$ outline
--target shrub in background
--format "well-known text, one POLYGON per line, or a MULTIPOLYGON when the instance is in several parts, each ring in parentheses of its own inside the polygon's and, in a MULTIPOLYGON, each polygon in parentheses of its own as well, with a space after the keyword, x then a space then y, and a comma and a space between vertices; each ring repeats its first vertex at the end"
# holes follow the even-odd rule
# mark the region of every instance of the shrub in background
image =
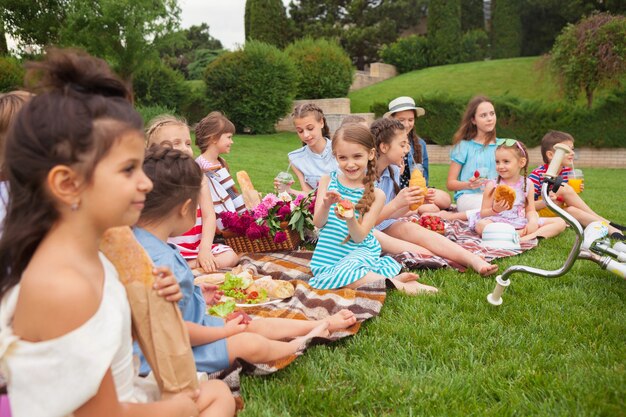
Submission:
POLYGON ((140 114, 142 118, 145 126, 151 120, 155 117, 164 114, 175 114, 174 109, 159 105, 149 106, 145 106, 139 105, 134 107, 140 114))
POLYGON ((428 8, 428 29, 429 61, 431 65, 444 65, 458 62, 459 56, 459 47, 461 39, 461 7, 460 0, 430 0, 428 8))
POLYGON ((222 111, 235 125, 239 132, 262 133, 272 133, 277 120, 289 113, 296 90, 297 76, 295 66, 286 54, 275 47, 261 42, 248 41, 244 49, 222 55, 208 65, 205 75, 207 102, 209 109, 222 111))
POLYGON ((379 53, 385 63, 393 65, 397 68, 398 72, 403 73, 423 68, 428 67, 428 40, 425 36, 411 35, 400 39, 388 45, 384 45, 379 53))
POLYGON ((477 29, 466 32, 462 37, 461 42, 459 61, 462 62, 467 62, 483 60, 487 57, 488 53, 489 42, 487 33, 481 29, 477 29))
POLYGON ((12 57, 0 57, 0 92, 7 92, 23 87, 24 70, 20 62, 12 57))
POLYGON ((246 0, 244 20, 245 37, 246 41, 253 40, 263 42, 282 48, 288 44, 291 36, 290 31, 290 22, 287 17, 285 7, 281 0, 246 0))
POLYGON ((227 51, 221 49, 217 50, 203 49, 199 49, 194 52, 194 60, 188 64, 187 68, 188 72, 188 79, 193 80, 202 80, 204 72, 207 66, 212 62, 220 55, 227 51))
POLYGON ((336 40, 314 39, 308 37, 291 43, 284 51, 289 56, 297 69, 298 83, 296 95, 296 99, 314 99, 346 97, 353 80, 354 69, 350 58, 336 40))
POLYGON ((147 63, 134 75, 133 85, 136 99, 139 105, 144 106, 152 106, 159 105, 179 111, 183 109, 190 93, 189 89, 182 74, 159 62, 147 63))
POLYGON ((520 56, 522 43, 521 8, 520 0, 492 0, 492 6, 491 57, 495 59, 500 58, 507 58, 520 56))

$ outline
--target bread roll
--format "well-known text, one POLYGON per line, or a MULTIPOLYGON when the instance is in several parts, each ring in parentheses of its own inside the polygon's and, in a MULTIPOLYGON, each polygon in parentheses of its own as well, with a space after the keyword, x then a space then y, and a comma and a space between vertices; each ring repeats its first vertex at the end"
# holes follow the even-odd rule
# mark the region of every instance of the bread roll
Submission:
POLYGON ((253 209, 260 204, 261 201, 259 193, 255 190, 249 177, 246 171, 238 171, 236 174, 238 184, 239 184, 244 201, 244 203, 247 209, 253 209))
POLYGON ((261 289, 265 289, 269 298, 280 298, 282 299, 290 297, 295 293, 295 289, 291 283, 287 281, 281 280, 274 280, 269 276, 265 276, 254 281, 254 282, 248 289, 248 291, 258 291, 261 289))
POLYGON ((495 202, 506 201, 507 205, 507 210, 511 210, 513 206, 516 197, 516 193, 514 189, 507 185, 503 184, 498 184, 495 190, 494 198, 495 202))
MULTIPOLYGON (((423 189, 424 193, 426 193, 427 189, 426 181, 423 175, 420 170, 416 168, 411 172, 411 176, 409 182, 409 187, 418 186, 423 189)), ((421 202, 409 205, 409 208, 412 212, 416 210, 422 205, 424 200, 422 198, 421 202)))

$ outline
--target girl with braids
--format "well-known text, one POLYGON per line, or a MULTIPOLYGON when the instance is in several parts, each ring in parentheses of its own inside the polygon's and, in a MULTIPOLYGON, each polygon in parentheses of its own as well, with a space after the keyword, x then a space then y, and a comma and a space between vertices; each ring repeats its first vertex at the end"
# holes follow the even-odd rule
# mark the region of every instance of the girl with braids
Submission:
MULTIPOLYGON (((179 304, 182 315, 188 330, 195 360, 198 371, 211 373, 225 369, 239 357, 254 364, 277 360, 297 352, 308 339, 318 336, 324 337, 330 332, 351 326, 356 320, 353 313, 348 310, 342 310, 332 316, 319 320, 303 320, 276 318, 264 318, 256 319, 247 324, 242 323, 243 316, 227 321, 206 314, 207 303, 214 303, 216 286, 194 286, 194 277, 192 271, 176 249, 167 243, 168 238, 188 229, 195 220, 195 211, 201 188, 202 173, 191 157, 179 151, 165 147, 152 147, 148 151, 144 161, 144 170, 153 183, 155 188, 147 195, 144 209, 134 232, 138 240, 150 255, 155 265, 166 266, 172 270, 179 282, 183 297, 179 304)), ((144 359, 140 373, 149 373, 149 368, 144 359)))
MULTIPOLYGON (((312 103, 305 103, 296 107, 291 115, 293 119, 297 134, 304 144, 300 149, 293 151, 288 154, 290 165, 301 185, 302 192, 307 193, 316 188, 322 175, 327 175, 337 170, 337 162, 334 157, 332 151, 328 125, 322 110, 316 105, 312 103)), ((294 192, 290 188, 287 192, 294 192)))
MULTIPOLYGON (((179 236, 174 236, 168 239, 168 243, 174 244, 181 254, 187 261, 191 268, 200 268, 207 272, 212 272, 222 268, 229 268, 237 264, 239 260, 238 255, 227 245, 214 243, 216 228, 216 216, 209 184, 209 177, 203 176, 202 185, 196 217, 196 223, 191 229, 179 236)), ((147 146, 168 144, 173 148, 193 157, 189 128, 185 120, 166 114, 162 114, 150 121, 146 130, 147 146)))
MULTIPOLYGON (((28 64, 27 80, 32 80, 39 93, 18 114, 11 126, 7 140, 5 166, 10 188, 9 202, 4 233, 0 241, 0 366, 6 373, 13 416, 181 416, 234 415, 234 401, 226 385, 221 380, 203 384, 199 393, 181 393, 162 401, 145 404, 158 398, 156 383, 138 378, 133 367, 130 307, 115 267, 98 249, 101 237, 108 228, 134 224, 138 219, 152 184, 143 171, 144 142, 141 117, 130 104, 130 90, 114 74, 104 61, 80 52, 51 49, 43 61, 28 64)), ((170 301, 178 301, 182 297, 175 279, 165 268, 157 268, 155 288, 170 301)))
POLYGON ((413 213, 409 208, 411 204, 419 203, 425 199, 423 191, 416 187, 408 187, 401 190, 398 185, 399 167, 407 150, 407 137, 402 123, 394 119, 384 118, 375 121, 370 128, 375 140, 378 159, 376 166, 377 172, 380 177, 377 185, 386 197, 385 204, 378 216, 376 228, 384 235, 390 235, 396 239, 379 239, 385 251, 389 253, 396 254, 406 251, 418 253, 434 254, 470 267, 480 274, 485 276, 495 273, 498 266, 490 264, 480 257, 468 251, 440 234, 426 229, 413 222, 399 220, 413 213))
MULTIPOLYGON (((208 183, 213 202, 214 210, 217 215, 224 211, 239 212, 245 210, 244 198, 237 189, 226 162, 220 155, 229 153, 233 142, 233 136, 235 132, 235 125, 220 112, 214 111, 203 118, 195 127, 196 144, 202 154, 196 158, 196 162, 208 178, 208 183)), ((222 224, 219 219, 216 224, 221 231, 222 224)))
POLYGON ((409 294, 415 294, 419 292, 435 292, 435 288, 416 282, 417 275, 412 273, 399 273, 402 266, 390 257, 380 257, 381 247, 372 231, 385 200, 384 192, 375 188, 376 172, 376 154, 373 137, 366 127, 356 124, 343 125, 335 134, 332 143, 332 150, 338 164, 339 170, 323 176, 320 180, 313 219, 315 226, 320 228, 319 239, 314 251, 310 266, 314 276, 309 282, 314 288, 329 289, 345 287, 354 288, 379 280, 389 279, 395 287, 409 294), (338 213, 337 205, 343 198, 355 205, 354 216, 347 218, 338 213))
MULTIPOLYGON (((403 166, 399 180, 400 189, 408 186, 411 173, 415 169, 419 169, 425 178, 427 185, 429 181, 429 172, 428 155, 425 141, 418 135, 415 129, 415 123, 417 119, 425 114, 425 109, 415 106, 415 101, 410 97, 405 96, 396 98, 389 103, 389 112, 385 115, 401 122, 407 132, 409 151, 405 156, 403 166)), ((450 195, 447 192, 433 188, 429 188, 430 200, 433 203, 420 205, 419 213, 436 212, 449 208, 451 203, 450 195)))
POLYGON ((497 139, 496 144, 495 160, 498 176, 496 181, 488 181, 483 194, 481 211, 479 216, 470 216, 470 227, 475 227, 476 232, 481 235, 486 225, 494 222, 510 224, 517 229, 522 241, 530 240, 539 237, 547 238, 557 235, 565 230, 566 224, 562 218, 540 218, 535 210, 534 193, 534 188, 527 171, 529 158, 527 150, 523 143, 514 139, 497 139), (513 205, 509 210, 506 201, 494 201, 494 192, 497 184, 505 184, 512 188, 516 194, 513 205))

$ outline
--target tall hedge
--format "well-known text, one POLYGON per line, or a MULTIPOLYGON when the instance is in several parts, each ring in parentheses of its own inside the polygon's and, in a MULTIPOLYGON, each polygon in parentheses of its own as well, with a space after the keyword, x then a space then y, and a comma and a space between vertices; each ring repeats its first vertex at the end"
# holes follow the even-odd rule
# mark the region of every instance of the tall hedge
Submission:
POLYGON ((285 49, 285 53, 291 58, 298 71, 298 83, 296 99, 315 99, 345 97, 352 83, 354 69, 350 58, 337 41, 322 39, 314 39, 306 37, 291 44, 285 49))
POLYGON ((273 133, 275 123, 289 112, 296 92, 297 76, 295 66, 286 54, 272 45, 255 41, 248 41, 244 49, 224 54, 208 65, 205 74, 207 101, 210 110, 221 110, 233 122, 239 132, 262 133, 273 133))
POLYGON ((136 99, 138 104, 142 106, 154 106, 159 105, 179 111, 183 110, 187 99, 190 94, 190 90, 185 82, 184 76, 179 72, 164 64, 159 61, 147 63, 134 75, 133 85, 136 99))
MULTIPOLYGON (((574 136, 577 147, 624 147, 623 133, 626 129, 623 112, 626 107, 626 89, 617 91, 589 110, 582 106, 564 103, 547 103, 542 101, 518 99, 506 96, 492 98, 494 102, 497 115, 497 137, 509 137, 521 140, 529 147, 538 146, 543 135, 550 129, 568 132, 574 136)), ((426 115, 416 122, 416 129, 419 134, 433 142, 442 145, 449 145, 460 121, 469 97, 454 97, 444 94, 422 96, 414 96, 415 101, 426 109, 426 115)), ((379 113, 384 112, 388 101, 372 103, 371 110, 379 113)))
POLYGON ((283 48, 288 44, 290 36, 289 30, 290 24, 287 18, 285 8, 281 0, 247 0, 245 7, 244 25, 245 27, 245 39, 261 41, 275 46, 279 48, 283 48))
POLYGON ((379 53, 385 63, 393 65, 397 68, 398 72, 403 73, 427 67, 429 66, 428 40, 425 36, 411 35, 400 39, 388 45, 384 45, 379 53))
POLYGON ((24 69, 18 60, 10 57, 0 57, 0 93, 10 91, 18 88, 23 85, 24 69))
POLYGON ((428 40, 431 65, 443 65, 458 62, 461 37, 461 7, 460 0, 430 0, 428 8, 428 40))
POLYGON ((491 55, 493 59, 516 57, 521 55, 522 40, 521 7, 521 0, 492 0, 492 8, 491 55))
POLYGON ((472 30, 485 28, 484 17, 484 6, 483 0, 461 0, 461 28, 464 33, 472 30))

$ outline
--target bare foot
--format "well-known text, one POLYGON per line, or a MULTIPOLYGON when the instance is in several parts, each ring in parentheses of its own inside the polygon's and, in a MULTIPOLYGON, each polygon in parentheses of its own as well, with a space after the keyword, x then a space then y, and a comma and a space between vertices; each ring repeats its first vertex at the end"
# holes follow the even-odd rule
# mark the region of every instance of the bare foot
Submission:
POLYGON ((497 272, 498 266, 494 264, 490 264, 483 259, 478 257, 479 260, 473 263, 471 266, 474 270, 484 277, 491 275, 497 272))
POLYGON ((393 279, 390 281, 392 281, 398 290, 410 295, 415 295, 423 293, 437 293, 438 289, 435 287, 420 283, 416 281, 412 281, 404 283, 393 279))
POLYGON ((347 309, 343 309, 338 312, 332 315, 323 320, 328 323, 328 331, 332 333, 333 331, 344 329, 349 327, 356 323, 356 318, 353 312, 347 309))
POLYGON ((321 337, 328 338, 330 334, 328 328, 330 323, 324 321, 314 328, 306 335, 294 338, 290 343, 300 348, 305 347, 308 341, 315 337, 321 337))
POLYGON ((405 272, 400 274, 393 278, 401 282, 405 283, 413 281, 415 281, 419 278, 419 274, 409 272, 405 272))

